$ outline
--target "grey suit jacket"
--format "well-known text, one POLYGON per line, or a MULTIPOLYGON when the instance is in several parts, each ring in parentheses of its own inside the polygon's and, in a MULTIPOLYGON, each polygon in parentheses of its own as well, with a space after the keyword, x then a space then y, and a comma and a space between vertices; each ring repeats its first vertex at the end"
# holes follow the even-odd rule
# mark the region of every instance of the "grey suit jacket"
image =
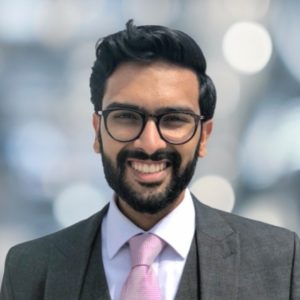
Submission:
MULTIPOLYGON (((186 271, 182 279, 183 289, 177 294, 176 299, 187 300, 195 299, 190 292, 189 284, 196 280, 200 290, 202 300, 300 300, 300 245, 299 238, 290 231, 243 218, 208 207, 194 199, 196 214, 196 232, 195 237, 198 255, 194 255, 195 264, 199 266, 198 277, 189 278, 189 268, 192 264, 186 266, 186 271)), ((86 220, 51 235, 13 247, 8 253, 0 296, 0 300, 38 300, 45 299, 66 300, 85 299, 81 294, 82 285, 85 276, 92 245, 108 206, 103 210, 86 220)), ((103 292, 99 299, 110 299, 102 262, 99 265, 99 287, 103 292)))

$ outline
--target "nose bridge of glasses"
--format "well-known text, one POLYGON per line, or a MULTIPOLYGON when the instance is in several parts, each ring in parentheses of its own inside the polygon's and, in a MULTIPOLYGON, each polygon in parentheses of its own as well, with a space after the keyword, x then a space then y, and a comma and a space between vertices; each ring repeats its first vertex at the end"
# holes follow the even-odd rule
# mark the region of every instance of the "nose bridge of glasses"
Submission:
POLYGON ((143 128, 140 133, 139 138, 143 143, 146 146, 151 147, 149 148, 156 147, 162 147, 161 143, 165 144, 165 140, 162 138, 159 127, 159 116, 153 114, 148 113, 144 115, 144 121, 143 128))
POLYGON ((145 116, 144 119, 144 124, 145 122, 144 127, 145 127, 150 120, 154 120, 153 121, 156 125, 158 131, 159 123, 158 125, 161 116, 155 114, 149 113, 147 113, 143 116, 145 116))
POLYGON ((160 136, 159 123, 159 121, 160 117, 154 114, 148 113, 146 115, 145 113, 144 119, 143 130, 142 135, 144 131, 148 129, 146 128, 150 125, 149 124, 153 123, 153 124, 156 129, 158 135, 160 136))
POLYGON ((145 131, 145 127, 147 127, 147 124, 152 120, 156 128, 156 132, 160 139, 162 139, 165 143, 165 140, 162 134, 160 127, 160 122, 161 118, 166 114, 160 114, 146 113, 144 118, 143 131, 145 131))

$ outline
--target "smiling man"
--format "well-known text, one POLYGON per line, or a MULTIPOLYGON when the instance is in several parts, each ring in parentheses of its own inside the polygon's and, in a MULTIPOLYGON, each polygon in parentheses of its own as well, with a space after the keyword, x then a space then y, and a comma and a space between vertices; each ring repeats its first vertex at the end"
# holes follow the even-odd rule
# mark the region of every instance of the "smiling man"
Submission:
POLYGON ((182 32, 159 26, 134 26, 130 20, 125 30, 107 36, 97 44, 96 55, 90 82, 92 102, 94 106, 93 125, 95 132, 94 150, 101 155, 106 180, 115 193, 109 204, 101 211, 90 218, 54 234, 12 248, 7 257, 0 300, 15 299, 71 299, 169 300, 173 299, 192 300, 196 299, 211 300, 253 300, 300 299, 300 249, 298 237, 290 231, 246 219, 205 206, 191 194, 187 187, 193 175, 198 159, 205 156, 207 142, 213 127, 212 121, 216 100, 216 95, 213 83, 206 73, 206 62, 201 50, 192 38, 182 32))

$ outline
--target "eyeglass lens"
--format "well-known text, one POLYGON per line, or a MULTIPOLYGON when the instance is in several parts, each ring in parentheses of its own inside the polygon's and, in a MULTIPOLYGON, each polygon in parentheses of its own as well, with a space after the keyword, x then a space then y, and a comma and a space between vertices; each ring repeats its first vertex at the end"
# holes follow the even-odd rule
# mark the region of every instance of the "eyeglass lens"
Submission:
MULTIPOLYGON (((143 115, 137 112, 129 110, 119 109, 121 110, 114 110, 109 112, 106 119, 106 123, 107 129, 114 139, 125 142, 128 141, 133 140, 139 136, 144 126, 144 119, 143 115)), ((167 113, 160 117, 158 125, 161 136, 168 142, 173 143, 182 143, 189 139, 194 134, 196 123, 193 115, 187 113, 177 112, 167 113)))

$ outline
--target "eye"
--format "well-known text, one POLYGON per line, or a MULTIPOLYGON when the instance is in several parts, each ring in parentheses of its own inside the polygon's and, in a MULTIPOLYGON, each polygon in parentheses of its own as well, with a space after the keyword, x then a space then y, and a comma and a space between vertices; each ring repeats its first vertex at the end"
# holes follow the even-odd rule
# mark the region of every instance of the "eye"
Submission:
POLYGON ((187 124, 191 123, 193 119, 190 115, 183 113, 175 113, 171 114, 168 114, 163 116, 161 120, 162 125, 172 125, 172 126, 176 125, 178 126, 187 124))
POLYGON ((121 110, 117 110, 119 111, 114 111, 111 113, 111 117, 116 120, 120 119, 129 120, 136 120, 140 119, 140 116, 136 113, 131 111, 121 110))
POLYGON ((137 113, 133 111, 127 110, 114 110, 116 111, 112 111, 109 115, 108 120, 110 123, 122 126, 131 125, 135 125, 140 123, 141 121, 141 116, 137 113))

